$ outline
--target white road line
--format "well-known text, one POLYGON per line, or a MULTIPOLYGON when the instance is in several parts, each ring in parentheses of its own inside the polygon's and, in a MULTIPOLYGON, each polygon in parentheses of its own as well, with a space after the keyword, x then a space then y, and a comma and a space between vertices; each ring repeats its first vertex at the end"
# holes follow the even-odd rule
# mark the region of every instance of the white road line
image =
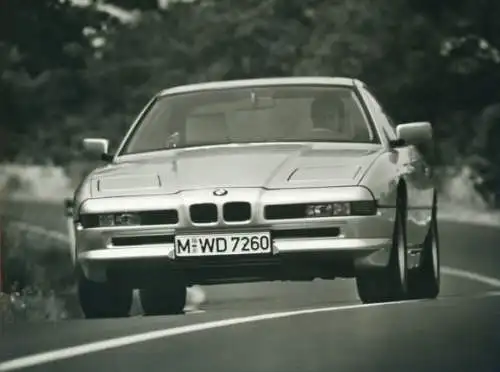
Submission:
POLYGON ((473 272, 461 269, 454 268, 445 266, 441 266, 441 273, 447 275, 469 280, 484 284, 491 286, 495 288, 500 288, 500 279, 483 275, 473 272))
POLYGON ((480 298, 497 297, 499 297, 500 295, 500 291, 496 290, 497 291, 491 291, 479 294, 475 297, 480 298))
POLYGON ((196 332, 217 328, 228 327, 236 325, 308 314, 342 311, 385 306, 392 306, 405 303, 418 302, 416 301, 402 301, 398 302, 373 304, 361 304, 300 310, 284 312, 270 313, 252 316, 227 319, 183 326, 137 334, 84 344, 31 355, 7 361, 0 363, 0 372, 10 371, 44 364, 79 356, 117 348, 178 335, 196 332))

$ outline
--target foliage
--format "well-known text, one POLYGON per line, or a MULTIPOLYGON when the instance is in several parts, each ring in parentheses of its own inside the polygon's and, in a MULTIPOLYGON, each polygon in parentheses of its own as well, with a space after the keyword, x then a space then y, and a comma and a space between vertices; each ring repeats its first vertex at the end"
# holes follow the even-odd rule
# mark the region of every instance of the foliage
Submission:
POLYGON ((1 129, 0 157, 35 162, 50 160, 61 165, 81 157, 80 139, 88 134, 112 138, 115 145, 138 112, 156 91, 175 85, 209 80, 288 75, 341 75, 362 78, 379 95, 390 114, 399 121, 429 120, 434 123, 440 147, 441 162, 450 164, 473 153, 489 165, 487 172, 494 172, 488 190, 498 188, 500 171, 492 166, 500 151, 480 138, 491 138, 499 119, 482 119, 484 108, 500 101, 500 90, 496 89, 500 81, 500 25, 496 20, 500 14, 500 3, 484 0, 473 3, 465 0, 347 0, 238 0, 162 1, 168 7, 160 7, 158 1, 115 0, 107 1, 113 5, 142 11, 139 22, 121 24, 96 11, 96 7, 76 8, 58 0, 4 1, 10 11, 0 13, 16 20, 14 27, 0 18, 0 24, 9 29, 0 38, 0 115, 1 129))

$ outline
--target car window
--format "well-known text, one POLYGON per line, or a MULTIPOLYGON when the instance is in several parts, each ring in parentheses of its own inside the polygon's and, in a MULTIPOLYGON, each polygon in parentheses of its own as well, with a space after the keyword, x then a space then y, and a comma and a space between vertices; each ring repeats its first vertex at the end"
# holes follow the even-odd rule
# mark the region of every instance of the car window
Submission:
POLYGON ((362 90, 363 97, 366 101, 375 112, 376 118, 378 123, 382 126, 382 130, 389 140, 393 140, 397 138, 396 133, 396 125, 394 121, 375 97, 365 86, 362 90))
POLYGON ((123 148, 122 155, 164 149, 171 147, 184 147, 215 144, 261 142, 290 141, 353 142, 362 143, 379 143, 379 139, 365 114, 353 89, 345 87, 288 86, 245 88, 203 91, 162 97, 158 99, 153 108, 146 113, 127 140, 123 148))
POLYGON ((153 104, 147 112, 146 117, 148 122, 157 122, 161 124, 157 125, 144 125, 137 127, 135 136, 130 137, 129 146, 130 147, 134 148, 135 152, 142 152, 160 150, 165 147, 165 137, 173 134, 175 128, 171 126, 163 125, 165 118, 171 117, 171 107, 168 105, 163 105, 153 104))

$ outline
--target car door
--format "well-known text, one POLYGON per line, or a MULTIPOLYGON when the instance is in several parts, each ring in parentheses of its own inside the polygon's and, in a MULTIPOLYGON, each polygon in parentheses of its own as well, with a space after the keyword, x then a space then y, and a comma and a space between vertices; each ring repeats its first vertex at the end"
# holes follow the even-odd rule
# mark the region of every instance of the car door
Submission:
MULTIPOLYGON (((396 154, 397 164, 397 174, 405 180, 407 187, 407 240, 410 247, 418 245, 422 243, 427 233, 432 213, 433 193, 434 193, 433 182, 433 177, 430 166, 420 149, 414 146, 390 147, 388 150, 396 154)), ((397 139, 396 130, 396 125, 373 94, 364 86, 360 90, 379 128, 381 129, 379 134, 385 138, 387 142, 397 139)))

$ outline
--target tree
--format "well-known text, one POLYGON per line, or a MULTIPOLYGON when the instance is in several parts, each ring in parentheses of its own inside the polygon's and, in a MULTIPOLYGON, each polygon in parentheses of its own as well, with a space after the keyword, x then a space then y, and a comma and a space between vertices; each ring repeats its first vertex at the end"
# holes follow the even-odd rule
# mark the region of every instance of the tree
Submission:
POLYGON ((84 96, 84 83, 77 72, 85 68, 86 55, 92 51, 90 43, 82 32, 84 28, 101 22, 97 14, 89 9, 72 7, 69 2, 56 0, 4 0, 1 6, 5 11, 0 12, 0 66, 2 73, 0 79, 0 119, 2 130, 2 141, 0 149, 0 158, 13 158, 22 152, 23 147, 36 142, 34 135, 56 125, 55 119, 77 106, 84 96))

